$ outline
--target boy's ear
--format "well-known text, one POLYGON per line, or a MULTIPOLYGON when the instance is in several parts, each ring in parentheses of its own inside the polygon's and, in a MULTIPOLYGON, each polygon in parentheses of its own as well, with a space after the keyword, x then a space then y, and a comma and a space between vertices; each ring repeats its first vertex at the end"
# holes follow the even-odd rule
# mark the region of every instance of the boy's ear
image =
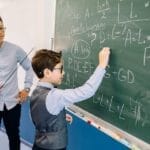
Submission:
POLYGON ((50 69, 46 68, 45 68, 43 72, 44 73, 44 77, 48 77, 52 72, 50 69))

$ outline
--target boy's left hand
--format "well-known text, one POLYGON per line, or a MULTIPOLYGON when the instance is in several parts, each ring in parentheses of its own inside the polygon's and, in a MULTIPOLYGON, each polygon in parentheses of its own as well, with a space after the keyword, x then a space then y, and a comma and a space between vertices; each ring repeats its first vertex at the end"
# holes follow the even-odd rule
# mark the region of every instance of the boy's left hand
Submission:
POLYGON ((66 114, 66 120, 70 125, 72 123, 73 119, 71 115, 70 114, 66 114))

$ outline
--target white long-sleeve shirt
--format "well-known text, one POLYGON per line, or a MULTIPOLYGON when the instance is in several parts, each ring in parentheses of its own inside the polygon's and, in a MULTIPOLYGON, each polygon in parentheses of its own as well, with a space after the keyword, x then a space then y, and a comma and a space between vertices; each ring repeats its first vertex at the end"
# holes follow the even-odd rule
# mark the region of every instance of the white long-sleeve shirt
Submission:
POLYGON ((12 108, 18 103, 17 96, 19 91, 18 86, 18 80, 17 76, 18 64, 20 64, 23 68, 24 69, 26 74, 25 73, 24 87, 26 88, 30 88, 32 84, 33 78, 33 72, 30 60, 27 57, 27 55, 23 49, 16 45, 6 41, 1 45, 0 50, 0 86, 2 86, 0 89, 0 111, 2 111, 4 107, 4 103, 6 105, 7 109, 11 109, 12 108))
POLYGON ((81 86, 74 89, 66 89, 66 90, 55 88, 54 87, 52 84, 43 82, 39 82, 38 85, 39 86, 47 87, 51 89, 48 94, 46 98, 46 107, 49 113, 50 113, 54 115, 60 114, 59 113, 65 106, 69 106, 71 104, 85 100, 93 96, 97 90, 102 81, 103 78, 106 71, 98 66, 94 72, 88 80, 81 86))

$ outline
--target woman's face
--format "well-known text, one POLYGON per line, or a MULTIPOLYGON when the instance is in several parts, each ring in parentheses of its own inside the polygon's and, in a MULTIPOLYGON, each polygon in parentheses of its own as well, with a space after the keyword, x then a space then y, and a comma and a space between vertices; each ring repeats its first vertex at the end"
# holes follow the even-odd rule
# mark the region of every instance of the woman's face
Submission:
POLYGON ((0 21, 0 46, 1 46, 4 40, 5 32, 5 28, 3 24, 4 23, 0 21))

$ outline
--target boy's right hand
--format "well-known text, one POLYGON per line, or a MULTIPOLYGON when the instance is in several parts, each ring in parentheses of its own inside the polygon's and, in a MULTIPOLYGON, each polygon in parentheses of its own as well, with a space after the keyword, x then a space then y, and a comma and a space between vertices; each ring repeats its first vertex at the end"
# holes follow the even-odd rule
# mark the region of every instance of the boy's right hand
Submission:
POLYGON ((101 68, 105 69, 108 64, 109 61, 110 49, 109 47, 104 47, 99 53, 99 64, 101 68))

